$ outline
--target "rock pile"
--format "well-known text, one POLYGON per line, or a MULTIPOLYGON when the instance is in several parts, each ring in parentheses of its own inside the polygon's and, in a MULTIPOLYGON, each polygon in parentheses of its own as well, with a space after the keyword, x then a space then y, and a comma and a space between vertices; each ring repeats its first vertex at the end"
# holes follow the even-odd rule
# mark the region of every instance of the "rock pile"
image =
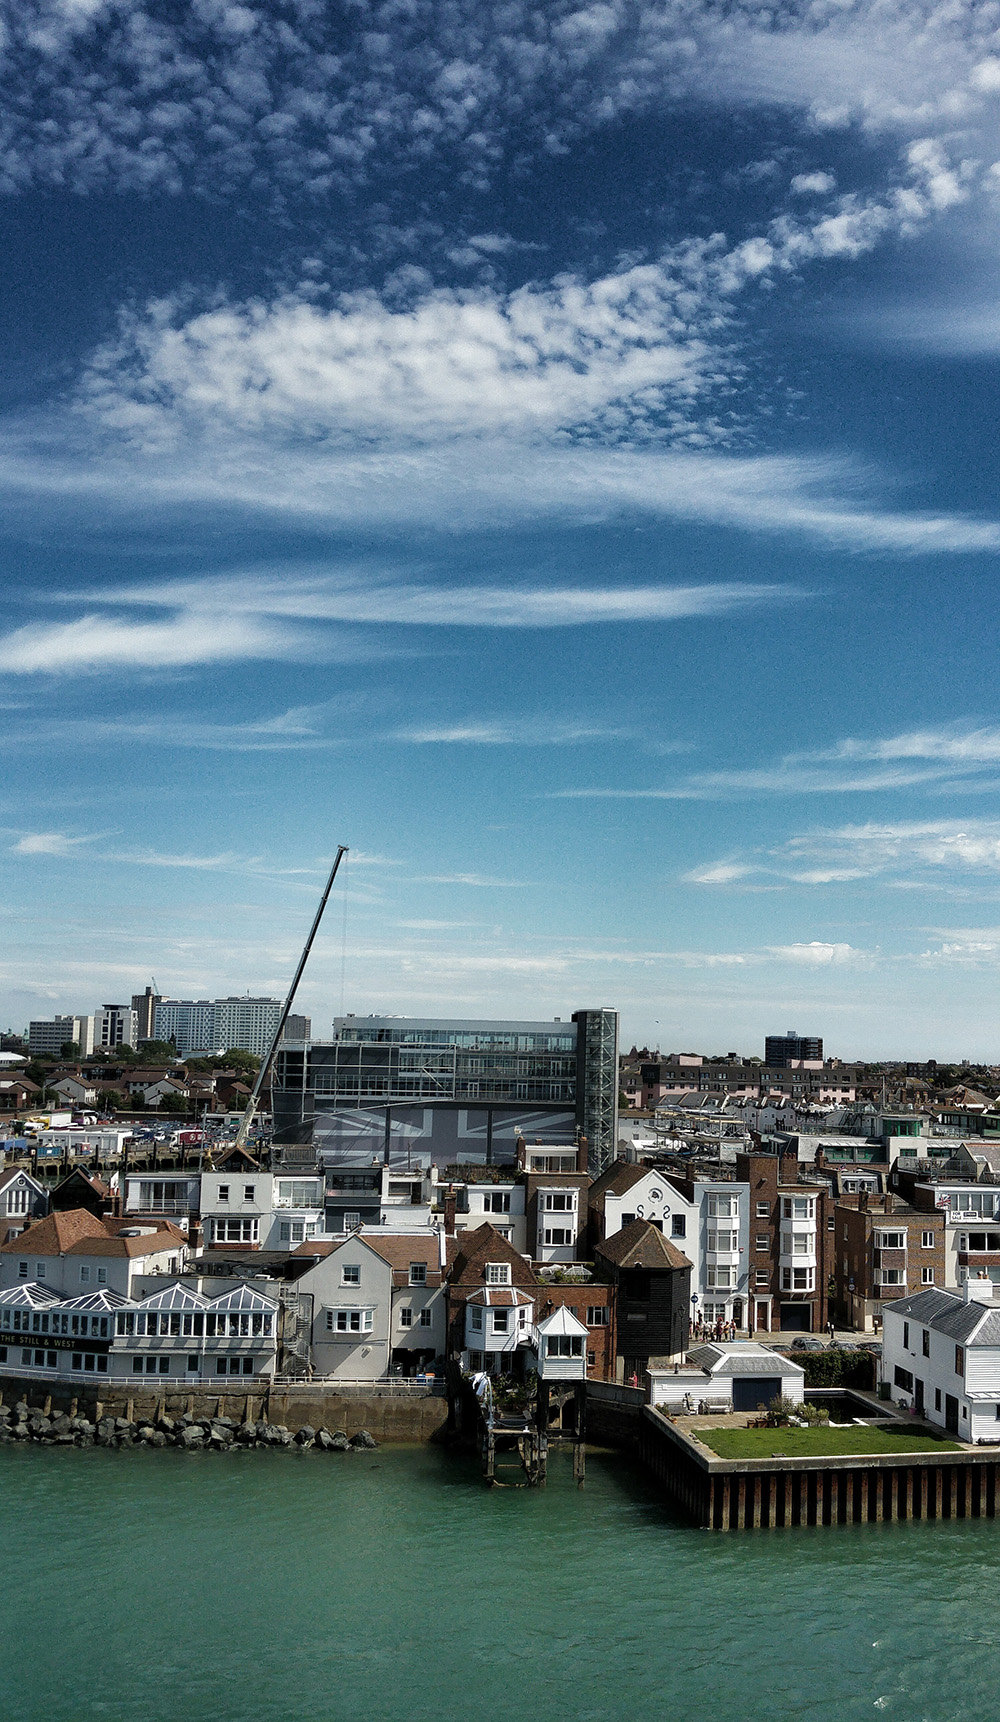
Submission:
POLYGON ((351 1437, 306 1425, 293 1434, 286 1426, 260 1421, 243 1422, 223 1416, 205 1417, 161 1415, 132 1421, 125 1417, 106 1415, 95 1423, 83 1415, 71 1416, 54 1410, 49 1415, 21 1401, 12 1408, 0 1404, 0 1443, 28 1440, 36 1443, 120 1448, 136 1446, 160 1447, 171 1446, 197 1450, 224 1450, 234 1448, 288 1448, 343 1452, 375 1449, 378 1444, 365 1429, 351 1437))

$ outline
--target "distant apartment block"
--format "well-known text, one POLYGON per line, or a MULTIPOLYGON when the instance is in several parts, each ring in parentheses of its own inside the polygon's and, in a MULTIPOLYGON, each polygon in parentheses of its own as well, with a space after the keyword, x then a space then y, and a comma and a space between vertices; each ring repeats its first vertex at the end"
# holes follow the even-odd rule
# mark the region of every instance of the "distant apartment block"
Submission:
POLYGON ((113 1050, 118 1047, 127 1046, 134 1048, 138 1045, 138 1013, 130 1006, 111 1004, 102 1007, 94 1013, 94 1050, 113 1050))
POLYGON ((67 1015, 46 1020, 42 1019, 31 1021, 29 1028, 28 1051, 34 1057, 60 1057, 62 1046, 74 1042, 79 1048, 80 1056, 90 1056, 94 1049, 94 1017, 67 1015))
POLYGON ((147 987, 142 994, 133 995, 131 1001, 132 1010, 136 1012, 138 1043, 155 1038, 155 1008, 161 1001, 160 996, 154 993, 152 987, 147 987))
POLYGON ((796 1065, 823 1064, 823 1038, 800 1036, 794 1030, 790 1030, 783 1036, 767 1036, 765 1040, 765 1064, 770 1068, 786 1068, 796 1065))
MULTIPOLYGON (((154 1039, 165 1041, 173 1040, 181 1057, 200 1052, 210 1053, 238 1049, 263 1057, 269 1048, 280 1019, 281 1002, 272 998, 247 996, 212 1000, 179 1000, 163 999, 154 1007, 154 1039)), ((308 1019, 299 1018, 299 1024, 307 1023, 308 1019)))
POLYGON ((602 1009, 576 1011, 569 1021, 489 1021, 346 1016, 335 1020, 333 1040, 282 1045, 277 1056, 273 1087, 275 1141, 281 1145, 312 1140, 323 1155, 387 1159, 413 1149, 437 1162, 506 1163, 513 1161, 516 1139, 563 1144, 577 1132, 587 1137, 591 1170, 598 1170, 615 1157, 617 1132, 617 1012, 602 1009))

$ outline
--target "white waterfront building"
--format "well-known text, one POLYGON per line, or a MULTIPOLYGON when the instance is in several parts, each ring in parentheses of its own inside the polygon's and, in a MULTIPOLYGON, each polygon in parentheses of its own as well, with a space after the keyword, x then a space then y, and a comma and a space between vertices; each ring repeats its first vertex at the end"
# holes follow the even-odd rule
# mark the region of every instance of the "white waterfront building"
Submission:
POLYGON ((279 1305, 247 1283, 231 1287, 211 1298, 178 1280, 142 1298, 130 1298, 105 1287, 78 1296, 64 1297, 46 1284, 26 1281, 0 1293, 0 1375, 58 1380, 103 1376, 111 1380, 155 1378, 163 1386, 242 1383, 273 1376, 277 1351, 279 1305))
POLYGON ((986 1278, 967 1279, 958 1293, 935 1287, 883 1307, 881 1377, 895 1403, 918 1413, 928 1422, 965 1441, 1000 1444, 1000 1302, 994 1301, 995 1283, 986 1278))

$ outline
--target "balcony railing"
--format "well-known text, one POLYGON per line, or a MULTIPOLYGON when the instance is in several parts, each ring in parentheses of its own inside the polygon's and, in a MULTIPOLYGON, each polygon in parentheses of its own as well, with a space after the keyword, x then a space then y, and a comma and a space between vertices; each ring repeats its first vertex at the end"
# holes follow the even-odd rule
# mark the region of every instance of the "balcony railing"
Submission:
POLYGON ((179 1200, 155 1198, 146 1203, 136 1198, 129 1197, 126 1203, 125 1211, 127 1215, 140 1214, 191 1214, 198 1215, 198 1198, 196 1194, 191 1200, 179 1200))

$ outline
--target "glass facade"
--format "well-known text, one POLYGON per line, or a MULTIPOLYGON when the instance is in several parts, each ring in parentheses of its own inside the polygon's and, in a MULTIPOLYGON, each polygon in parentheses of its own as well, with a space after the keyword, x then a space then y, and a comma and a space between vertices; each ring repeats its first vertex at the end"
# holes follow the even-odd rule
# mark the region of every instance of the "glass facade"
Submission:
POLYGON ((331 1108, 421 1105, 480 1109, 525 1107, 543 1115, 557 1110, 574 1118, 604 1165, 614 1156, 617 1118, 617 1014, 612 1010, 577 1013, 571 1021, 536 1022, 357 1017, 336 1018, 333 1040, 279 1048, 274 1076, 275 1123, 283 1119, 282 1136, 289 1141, 296 1128, 331 1108))

